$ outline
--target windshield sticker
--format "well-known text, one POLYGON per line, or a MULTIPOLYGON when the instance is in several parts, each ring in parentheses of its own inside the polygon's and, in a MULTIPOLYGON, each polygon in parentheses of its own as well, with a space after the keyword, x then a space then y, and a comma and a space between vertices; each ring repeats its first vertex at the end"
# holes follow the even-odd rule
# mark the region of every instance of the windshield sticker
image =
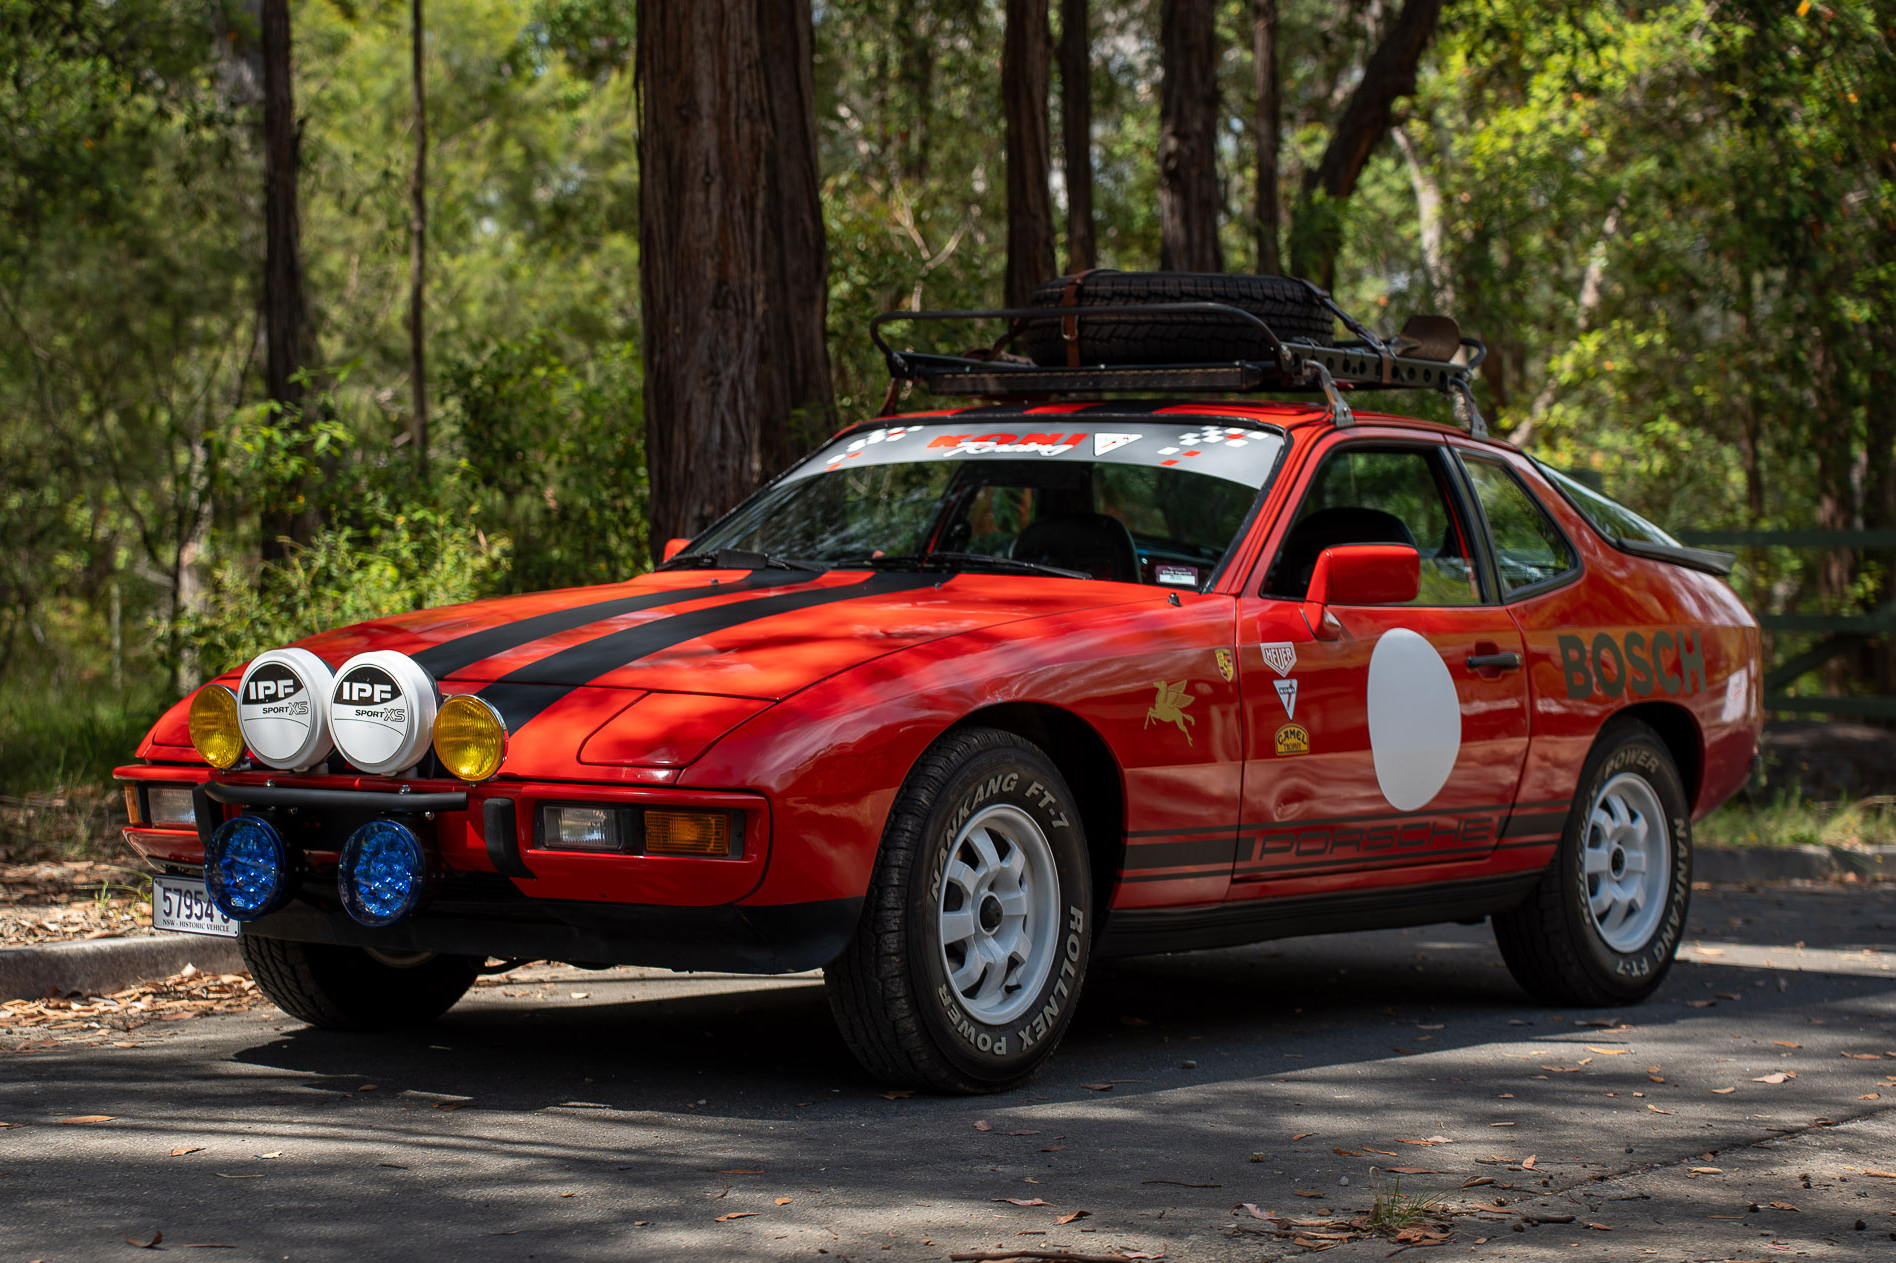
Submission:
POLYGON ((1199 571, 1195 566, 1159 563, 1154 568, 1155 582, 1165 585, 1196 587, 1199 581, 1199 571))
MULTIPOLYGON (((1031 414, 1017 417, 950 417, 934 423, 880 428, 846 438, 821 451, 786 476, 789 482, 839 469, 947 460, 959 463, 984 460, 1079 461, 1161 467, 1182 465, 1193 472, 1257 488, 1266 481, 1284 444, 1281 433, 1227 426, 1205 426, 1189 431, 1168 430, 1157 434, 1076 428, 1077 414, 1031 414)), ((1110 418, 1123 424, 1130 418, 1110 418)))

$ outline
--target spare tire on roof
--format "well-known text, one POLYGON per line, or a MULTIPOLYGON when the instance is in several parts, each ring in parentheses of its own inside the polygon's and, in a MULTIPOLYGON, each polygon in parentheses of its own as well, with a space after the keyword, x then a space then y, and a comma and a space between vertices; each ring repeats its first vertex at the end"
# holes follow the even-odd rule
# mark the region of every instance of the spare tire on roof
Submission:
MULTIPOLYGON (((1334 315, 1303 282, 1286 277, 1238 274, 1169 272, 1129 273, 1101 269, 1072 278, 1057 278, 1040 285, 1030 301, 1035 308, 1088 307, 1214 301, 1236 307, 1261 319, 1281 340, 1330 345, 1334 337, 1334 315)), ((1156 313, 1150 316, 1115 316, 1078 320, 1078 365, 1152 365, 1268 359, 1273 352, 1263 334, 1250 322, 1217 313, 1156 313)), ((1062 320, 1025 320, 1021 337, 1029 356, 1040 366, 1066 366, 1074 362, 1062 333, 1062 320)))

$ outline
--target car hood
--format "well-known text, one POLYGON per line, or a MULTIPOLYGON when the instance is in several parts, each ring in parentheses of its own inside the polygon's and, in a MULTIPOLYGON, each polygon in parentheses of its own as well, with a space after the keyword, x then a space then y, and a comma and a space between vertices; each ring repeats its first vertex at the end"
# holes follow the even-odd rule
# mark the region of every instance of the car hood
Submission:
POLYGON ((1030 575, 766 571, 661 571, 619 584, 503 598, 373 620, 299 642, 334 666, 366 649, 395 650, 409 655, 451 691, 477 691, 513 718, 525 718, 574 689, 590 686, 778 700, 830 675, 904 647, 996 625, 1084 608, 1158 599, 1154 588, 1030 575))

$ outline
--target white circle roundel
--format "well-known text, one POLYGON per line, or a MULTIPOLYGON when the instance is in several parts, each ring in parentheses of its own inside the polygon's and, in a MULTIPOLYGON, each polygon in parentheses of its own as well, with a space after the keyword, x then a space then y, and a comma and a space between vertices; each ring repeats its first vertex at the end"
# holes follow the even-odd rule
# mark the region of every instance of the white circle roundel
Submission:
POLYGON ((330 667, 312 652, 298 648, 285 648, 262 653, 249 664, 238 687, 239 723, 246 744, 259 761, 274 769, 303 770, 323 761, 332 749, 326 702, 334 679, 330 667))
POLYGON ((335 743, 352 766, 370 774, 389 775, 416 765, 428 748, 438 702, 434 680, 407 655, 385 650, 357 654, 337 670, 331 692, 330 721, 335 743))
POLYGON ((1461 718, 1456 686, 1440 654, 1425 637, 1404 627, 1385 632, 1373 648, 1368 672, 1367 714, 1376 779, 1386 800, 1400 811, 1422 808, 1438 794, 1454 768, 1461 746, 1461 718))

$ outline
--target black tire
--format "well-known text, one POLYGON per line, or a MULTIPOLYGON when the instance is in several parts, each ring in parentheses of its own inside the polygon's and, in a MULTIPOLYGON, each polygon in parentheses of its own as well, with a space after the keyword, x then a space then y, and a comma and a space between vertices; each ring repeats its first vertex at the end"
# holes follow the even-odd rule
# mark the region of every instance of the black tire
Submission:
MULTIPOLYGON (((884 833, 860 922, 847 949, 825 968, 826 992, 842 1037, 867 1070, 892 1085, 966 1094, 1002 1090, 1023 1081, 1051 1055, 1071 1020, 1090 956, 1092 907, 1087 849, 1077 805, 1059 772, 1038 747, 1008 732, 973 728, 947 734, 919 760, 902 786, 884 833), (1019 981, 988 1001, 961 993, 951 972, 955 949, 944 926, 956 912, 965 912, 978 935, 1012 933, 1034 945, 998 976, 1019 981), (979 826, 997 855, 1011 845, 1038 875, 1018 905, 1030 909, 1015 930, 987 906, 998 884, 965 908, 965 879, 949 875, 950 859, 980 862, 970 835, 979 826), (997 1020, 986 1020, 975 1006, 983 1003, 997 1020), (1039 870, 1030 858, 1045 843, 1039 870), (1007 842, 1009 828, 1024 841, 1007 842)), ((975 983, 984 983, 992 966, 984 966, 975 983)), ((961 961, 977 955, 963 946, 961 961)))
MULTIPOLYGON (((1087 275, 1080 284, 1076 306, 1085 307, 1146 303, 1211 301, 1235 306, 1263 320, 1281 341, 1303 341, 1328 346, 1334 339, 1334 316, 1301 281, 1275 276, 1170 272, 1126 273, 1104 270, 1087 275)), ((1081 365, 1179 364, 1267 358, 1271 352, 1267 340, 1253 324, 1220 314, 1175 314, 1084 319, 1077 322, 1081 365)), ((1066 366, 1069 361, 1060 320, 1028 320, 1021 335, 1028 355, 1041 366, 1066 366)), ((1031 300, 1032 307, 1062 307, 1068 281, 1061 277, 1039 286, 1031 300)))
POLYGON ((1562 1005, 1609 1006, 1642 1000, 1659 986, 1671 966, 1686 924, 1691 890, 1691 818, 1683 783, 1668 749, 1650 728, 1632 719, 1612 720, 1602 732, 1583 767, 1559 850, 1534 891, 1514 910, 1492 917, 1497 942, 1510 972, 1525 990, 1543 1002, 1562 1005), (1637 924, 1605 926, 1591 908, 1595 885, 1620 867, 1608 830, 1593 828, 1595 805, 1608 812, 1602 795, 1637 799, 1642 785, 1657 805, 1654 837, 1663 841, 1663 865, 1649 861, 1644 871, 1664 871, 1667 885, 1638 906, 1654 908, 1650 933, 1637 924), (1605 853, 1611 862, 1591 879, 1587 870, 1590 835, 1595 856, 1605 853), (1616 932, 1631 939, 1609 942, 1616 932))
POLYGON ((255 981, 269 999, 290 1016, 323 1029, 371 1031, 420 1026, 432 1021, 452 1007, 472 985, 481 962, 459 955, 430 955, 410 965, 390 965, 357 947, 292 942, 244 935, 239 940, 240 951, 255 981))

